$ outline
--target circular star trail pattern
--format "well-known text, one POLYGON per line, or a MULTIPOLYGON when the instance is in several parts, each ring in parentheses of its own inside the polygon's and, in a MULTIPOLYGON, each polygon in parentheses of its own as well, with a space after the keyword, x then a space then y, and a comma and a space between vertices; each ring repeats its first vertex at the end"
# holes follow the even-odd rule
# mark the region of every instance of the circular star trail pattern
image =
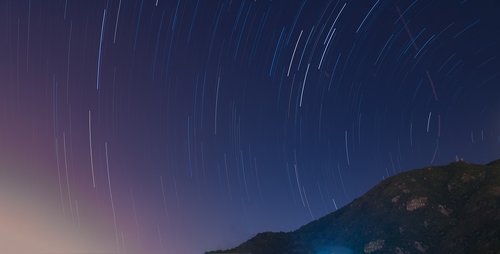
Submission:
POLYGON ((59 221, 75 232, 98 232, 112 251, 122 253, 195 253, 233 246, 261 231, 289 231, 345 205, 385 178, 411 168, 448 163, 457 159, 483 163, 496 159, 500 151, 500 22, 500 2, 492 0, 330 1, 308 0, 287 1, 117 0, 100 1, 54 0, 2 0, 0 4, 0 137, 2 181, 10 182, 18 195, 31 195, 49 208, 59 221))

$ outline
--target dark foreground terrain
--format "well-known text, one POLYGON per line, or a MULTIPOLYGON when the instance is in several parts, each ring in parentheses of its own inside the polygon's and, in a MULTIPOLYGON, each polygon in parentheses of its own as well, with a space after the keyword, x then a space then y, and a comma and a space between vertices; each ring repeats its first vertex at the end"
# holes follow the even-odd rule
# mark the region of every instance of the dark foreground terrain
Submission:
POLYGON ((431 167, 409 171, 386 179, 359 198, 342 208, 302 227, 295 231, 286 233, 260 233, 234 249, 209 252, 207 253, 251 253, 255 254, 306 253, 316 254, 373 253, 487 253, 500 254, 500 160, 484 165, 477 165, 464 162, 453 163, 447 166, 431 167))

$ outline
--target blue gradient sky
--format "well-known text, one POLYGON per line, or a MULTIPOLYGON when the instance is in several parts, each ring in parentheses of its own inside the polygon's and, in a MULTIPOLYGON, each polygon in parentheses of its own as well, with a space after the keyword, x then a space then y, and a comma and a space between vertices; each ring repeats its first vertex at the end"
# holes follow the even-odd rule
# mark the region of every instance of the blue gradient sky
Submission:
MULTIPOLYGON (((44 231, 55 242, 41 251, 81 251, 82 240, 85 251, 125 253, 201 253, 206 250, 231 247, 261 231, 289 231, 345 205, 386 177, 408 169, 448 163, 460 158, 482 164, 500 156, 500 24, 498 20, 500 2, 494 0, 474 1, 335 1, 305 1, 98 0, 1 0, 0 6, 0 165, 2 202, 0 206, 1 221, 20 221, 7 226, 26 224, 35 232, 44 231), (74 240, 75 244, 67 246, 61 235, 74 240), (14 219, 10 217, 23 210, 31 212, 14 219)), ((30 232, 12 229, 3 233, 27 242, 17 246, 37 246, 30 232)))

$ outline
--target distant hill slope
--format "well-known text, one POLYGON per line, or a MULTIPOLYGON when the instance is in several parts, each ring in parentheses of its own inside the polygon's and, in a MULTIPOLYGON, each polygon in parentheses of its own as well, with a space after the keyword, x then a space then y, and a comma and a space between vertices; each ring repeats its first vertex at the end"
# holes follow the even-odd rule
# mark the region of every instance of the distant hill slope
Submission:
POLYGON ((460 162, 438 167, 430 167, 409 171, 386 179, 362 196, 341 209, 308 224, 295 231, 287 233, 262 233, 233 249, 208 253, 246 253, 261 254, 300 253, 323 254, 338 253, 396 253, 400 254, 413 253, 487 253, 500 254, 500 160, 484 165, 478 165, 460 162))

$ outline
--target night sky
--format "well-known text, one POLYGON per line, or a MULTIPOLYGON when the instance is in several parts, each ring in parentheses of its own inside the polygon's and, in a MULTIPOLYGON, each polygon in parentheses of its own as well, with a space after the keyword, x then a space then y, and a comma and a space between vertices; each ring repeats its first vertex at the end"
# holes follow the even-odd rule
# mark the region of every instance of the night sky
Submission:
POLYGON ((282 0, 0 0, 0 250, 15 253, 195 253, 234 246, 262 231, 289 231, 342 207, 387 177, 409 169, 448 163, 460 159, 477 163, 484 163, 500 158, 500 2, 496 0, 412 0, 408 1, 282 0))

